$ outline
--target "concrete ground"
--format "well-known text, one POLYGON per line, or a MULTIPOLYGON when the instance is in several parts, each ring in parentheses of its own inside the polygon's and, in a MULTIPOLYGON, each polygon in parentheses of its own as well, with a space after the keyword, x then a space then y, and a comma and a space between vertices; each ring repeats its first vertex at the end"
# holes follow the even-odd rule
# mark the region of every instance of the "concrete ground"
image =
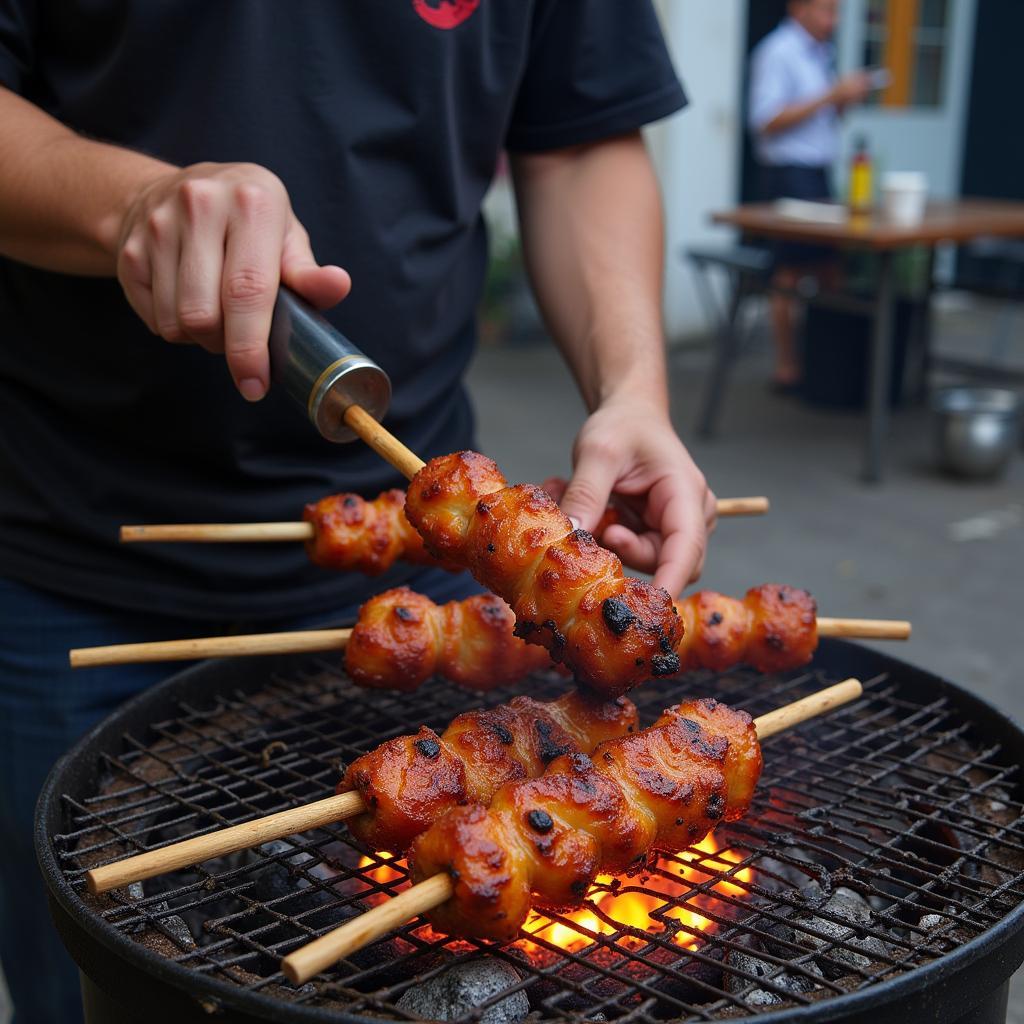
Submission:
MULTIPOLYGON (((738 362, 716 441, 695 440, 693 422, 708 363, 706 350, 682 349, 671 354, 672 407, 675 424, 718 496, 768 494, 773 508, 765 518, 724 520, 713 538, 702 584, 726 593, 741 594, 751 585, 772 580, 807 587, 816 595, 822 614, 912 619, 912 640, 884 648, 982 694, 1010 715, 1024 722, 1024 697, 1018 629, 1024 606, 1024 451, 1018 451, 1005 478, 996 482, 957 482, 940 475, 934 467, 928 410, 914 407, 895 413, 886 454, 886 477, 880 486, 860 483, 862 417, 858 414, 819 411, 769 393, 767 345, 763 338, 738 362)), ((470 374, 482 449, 496 458, 510 479, 536 481, 568 471, 571 444, 584 413, 567 372, 550 345, 540 340, 534 345, 482 349, 470 374)), ((976 351, 1005 320, 997 311, 948 303, 935 320, 939 351, 976 351)), ((1016 330, 997 354, 1024 366, 1024 331, 1016 330)), ((1024 1024, 1024 971, 1011 1000, 1010 1022, 1024 1024)))

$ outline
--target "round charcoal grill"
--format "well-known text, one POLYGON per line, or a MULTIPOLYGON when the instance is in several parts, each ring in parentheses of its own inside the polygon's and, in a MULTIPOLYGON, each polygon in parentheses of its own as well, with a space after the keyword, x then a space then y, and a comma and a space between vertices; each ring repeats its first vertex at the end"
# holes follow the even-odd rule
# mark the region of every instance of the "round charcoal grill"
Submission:
MULTIPOLYGON (((81 969, 89 1021, 329 1021, 412 1020, 444 1014, 462 1021, 607 1021, 828 1020, 996 1022, 1005 1020, 1007 980, 1024 957, 1024 815, 1018 767, 1024 759, 1024 737, 1014 724, 963 689, 893 659, 839 640, 825 640, 810 670, 779 675, 697 673, 650 684, 633 693, 646 725, 666 706, 688 695, 712 695, 757 715, 852 674, 866 682, 863 700, 765 743, 765 772, 750 816, 714 832, 714 845, 662 857, 632 877, 601 880, 586 916, 553 914, 528 924, 531 935, 506 948, 444 939, 416 920, 302 987, 292 987, 278 971, 279 957, 407 885, 404 867, 356 848, 341 823, 94 898, 85 893, 84 870, 135 852, 324 796, 333 790, 343 764, 382 740, 428 724, 438 728, 477 702, 473 695, 438 682, 410 695, 357 690, 334 664, 308 659, 249 659, 203 665, 174 677, 120 709, 56 765, 39 800, 36 843, 57 926, 81 969), (458 995, 444 1012, 428 1001, 440 989, 458 995), (482 973, 492 981, 474 991, 466 977, 482 973)), ((484 698, 494 704, 519 692, 554 697, 567 683, 541 676, 484 698)))

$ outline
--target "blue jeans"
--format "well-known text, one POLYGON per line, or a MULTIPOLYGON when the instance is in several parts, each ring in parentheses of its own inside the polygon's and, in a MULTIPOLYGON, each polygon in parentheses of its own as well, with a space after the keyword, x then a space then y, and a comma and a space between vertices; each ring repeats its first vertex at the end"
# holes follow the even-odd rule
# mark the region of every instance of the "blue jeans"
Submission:
MULTIPOLYGON (((353 621, 356 609, 333 609, 330 615, 219 627, 214 623, 105 608, 0 578, 0 895, 0 958, 15 1006, 15 1024, 74 1024, 82 1019, 77 970, 50 922, 43 883, 34 856, 32 832, 36 797, 53 763, 86 731, 130 697, 184 667, 160 663, 70 670, 67 651, 71 648, 219 634, 309 628, 353 621)), ((471 579, 431 569, 420 574, 412 585, 437 600, 458 599, 480 590, 471 579)))

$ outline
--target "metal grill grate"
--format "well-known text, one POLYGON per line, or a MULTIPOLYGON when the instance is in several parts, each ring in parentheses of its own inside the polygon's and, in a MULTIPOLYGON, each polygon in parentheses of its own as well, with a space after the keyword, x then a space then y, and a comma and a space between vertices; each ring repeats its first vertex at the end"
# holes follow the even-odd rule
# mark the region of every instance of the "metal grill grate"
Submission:
MULTIPOLYGON (((537 1019, 719 1020, 740 1017, 772 1006, 805 1004, 866 987, 925 964, 987 930, 1024 900, 1024 807, 1016 798, 1015 766, 1004 764, 998 745, 980 745, 969 721, 944 695, 922 702, 907 700, 884 675, 869 681, 862 701, 765 743, 765 773, 750 817, 715 832, 718 849, 662 857, 636 876, 607 881, 585 921, 554 913, 532 923, 528 940, 501 949, 445 939, 416 921, 298 990, 276 970, 280 956, 408 884, 404 871, 379 854, 366 858, 339 824, 92 900, 85 892, 83 872, 95 864, 327 795, 340 777, 341 765, 386 738, 414 730, 422 721, 439 728, 476 701, 463 691, 438 683, 412 695, 365 693, 326 663, 296 678, 274 678, 262 692, 219 698, 211 708, 181 705, 178 717, 152 725, 145 736, 124 735, 121 754, 105 757, 96 794, 80 800, 64 796, 67 831, 53 840, 65 878, 108 924, 185 967, 295 1004, 343 1007, 349 1013, 416 1019, 396 1005, 406 990, 483 951, 516 967, 520 983, 483 1002, 463 1020, 472 1020, 517 989, 524 992, 537 1019), (645 897, 651 910, 644 928, 623 922, 617 909, 627 894, 645 897)), ((634 693, 644 725, 683 696, 711 695, 758 715, 837 680, 815 673, 768 677, 736 671, 725 675, 698 674, 648 685, 634 693)), ((497 703, 520 691, 553 698, 566 684, 544 677, 528 686, 491 693, 485 703, 497 703)))

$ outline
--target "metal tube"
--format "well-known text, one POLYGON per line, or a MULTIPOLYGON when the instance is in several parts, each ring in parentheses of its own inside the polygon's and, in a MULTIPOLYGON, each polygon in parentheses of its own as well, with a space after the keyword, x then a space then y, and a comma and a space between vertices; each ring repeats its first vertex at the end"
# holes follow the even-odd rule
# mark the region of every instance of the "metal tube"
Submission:
POLYGON ((356 435, 344 422, 345 411, 352 405, 359 405, 376 420, 382 420, 390 405, 391 385, 387 374, 334 327, 317 311, 293 292, 282 287, 276 300, 269 342, 272 380, 305 408, 310 420, 324 438, 333 442, 348 442, 356 439, 356 435))

